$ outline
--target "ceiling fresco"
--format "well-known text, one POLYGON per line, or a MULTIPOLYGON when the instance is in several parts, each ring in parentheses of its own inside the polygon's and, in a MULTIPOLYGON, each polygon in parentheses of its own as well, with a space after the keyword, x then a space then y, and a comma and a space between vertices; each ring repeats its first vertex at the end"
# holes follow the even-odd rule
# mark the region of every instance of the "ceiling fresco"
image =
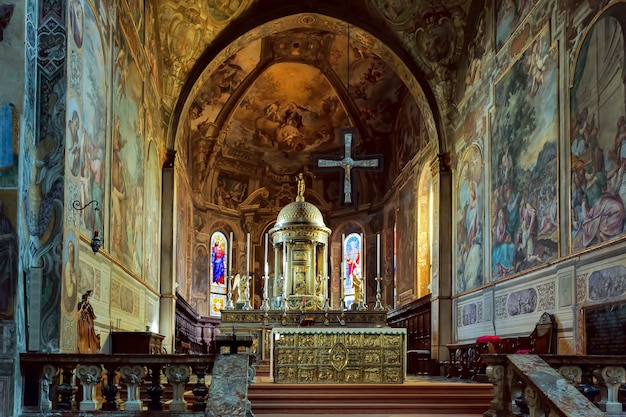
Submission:
MULTIPOLYGON (((253 203, 247 200, 258 189, 265 188, 270 200, 284 191, 285 183, 292 183, 293 174, 316 170, 316 155, 336 155, 341 158, 343 147, 340 129, 349 126, 357 128, 359 133, 354 152, 358 156, 378 154, 383 156, 383 173, 358 173, 354 180, 359 190, 359 203, 378 201, 391 186, 406 164, 437 136, 434 114, 419 83, 403 61, 385 44, 362 28, 331 17, 315 14, 291 15, 265 23, 241 35, 210 58, 198 74, 182 107, 176 142, 179 154, 188 161, 194 194, 200 205, 211 204, 232 208, 253 203), (233 199, 225 196, 237 187, 233 199)), ((324 204, 341 205, 341 195, 335 189, 341 180, 341 172, 316 173, 308 187, 326 200, 324 204)))
MULTIPOLYGON (((254 41, 224 59, 197 89, 188 113, 191 136, 214 142, 210 153, 207 148, 212 146, 203 142, 202 151, 217 166, 208 168, 205 162, 200 163, 203 170, 228 165, 227 170, 238 177, 239 182, 248 183, 235 166, 246 167, 243 158, 256 168, 246 173, 270 171, 277 174, 292 174, 313 168, 315 154, 341 154, 341 140, 338 133, 342 127, 351 126, 359 127, 360 139, 357 148, 359 154, 381 153, 380 141, 390 142, 399 114, 403 114, 402 123, 406 121, 406 113, 400 111, 401 104, 413 110, 414 124, 419 124, 420 113, 418 104, 393 68, 369 47, 343 34, 336 34, 325 30, 296 28, 270 34, 254 41), (232 149, 243 151, 237 155, 232 149)), ((212 196, 219 182, 219 175, 210 176, 203 173, 200 178, 207 180, 209 184, 199 184, 208 200, 218 201, 212 196)), ((405 163, 409 156, 407 152, 415 154, 416 148, 409 143, 400 148, 403 153, 400 157, 388 155, 390 161, 405 163)), ((334 174, 334 180, 327 183, 339 182, 338 174, 334 174)))

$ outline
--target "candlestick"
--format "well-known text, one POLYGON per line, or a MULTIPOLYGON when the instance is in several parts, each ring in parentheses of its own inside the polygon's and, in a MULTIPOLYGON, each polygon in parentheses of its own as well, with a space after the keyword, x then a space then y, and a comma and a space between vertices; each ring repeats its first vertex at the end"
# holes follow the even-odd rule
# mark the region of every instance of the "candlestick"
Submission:
POLYGON ((285 240, 283 243, 283 296, 286 301, 287 293, 287 243, 285 240))
POLYGON ((246 259, 246 266, 247 276, 251 275, 250 274, 250 233, 247 233, 247 241, 246 245, 247 251, 246 249, 247 254, 246 259))
POLYGON ((230 232, 230 234, 228 244, 228 275, 233 275, 233 232, 230 232))
POLYGON ((267 233, 265 235, 264 260, 264 275, 267 276, 268 276, 268 270, 269 268, 267 260, 268 260, 268 241, 269 237, 267 233))
POLYGON ((377 276, 380 276, 380 233, 377 233, 377 250, 376 254, 377 266, 377 276))

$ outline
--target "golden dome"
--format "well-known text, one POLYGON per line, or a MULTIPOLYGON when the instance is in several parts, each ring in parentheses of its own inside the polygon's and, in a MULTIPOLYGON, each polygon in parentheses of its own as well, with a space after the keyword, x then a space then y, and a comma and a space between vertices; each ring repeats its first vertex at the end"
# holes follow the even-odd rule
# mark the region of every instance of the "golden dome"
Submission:
POLYGON ((290 225, 310 225, 314 226, 325 227, 323 217, 319 209, 312 204, 307 202, 302 199, 298 199, 295 201, 285 206, 278 214, 274 229, 278 227, 282 227, 290 225))

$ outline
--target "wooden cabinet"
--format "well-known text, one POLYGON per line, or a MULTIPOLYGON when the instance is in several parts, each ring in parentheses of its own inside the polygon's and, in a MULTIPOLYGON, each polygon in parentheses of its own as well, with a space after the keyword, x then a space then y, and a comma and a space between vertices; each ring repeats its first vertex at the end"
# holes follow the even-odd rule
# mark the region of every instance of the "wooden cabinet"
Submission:
POLYGON ((164 353, 162 346, 162 342, 165 336, 150 332, 111 332, 112 354, 123 353, 159 354, 164 353))

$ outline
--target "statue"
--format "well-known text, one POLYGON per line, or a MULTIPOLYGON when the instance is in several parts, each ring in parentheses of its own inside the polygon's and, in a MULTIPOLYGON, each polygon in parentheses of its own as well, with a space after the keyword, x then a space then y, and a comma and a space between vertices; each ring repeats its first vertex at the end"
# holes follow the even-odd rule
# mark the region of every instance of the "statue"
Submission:
POLYGON ((78 334, 77 347, 78 353, 99 353, 100 349, 100 341, 99 336, 95 333, 94 322, 96 317, 92 307, 89 301, 89 297, 92 295, 92 290, 89 290, 83 294, 81 302, 78 303, 78 323, 77 328, 78 334))
POLYGON ((304 176, 303 173, 299 173, 297 177, 296 176, 297 186, 297 197, 304 198, 305 184, 304 176))

